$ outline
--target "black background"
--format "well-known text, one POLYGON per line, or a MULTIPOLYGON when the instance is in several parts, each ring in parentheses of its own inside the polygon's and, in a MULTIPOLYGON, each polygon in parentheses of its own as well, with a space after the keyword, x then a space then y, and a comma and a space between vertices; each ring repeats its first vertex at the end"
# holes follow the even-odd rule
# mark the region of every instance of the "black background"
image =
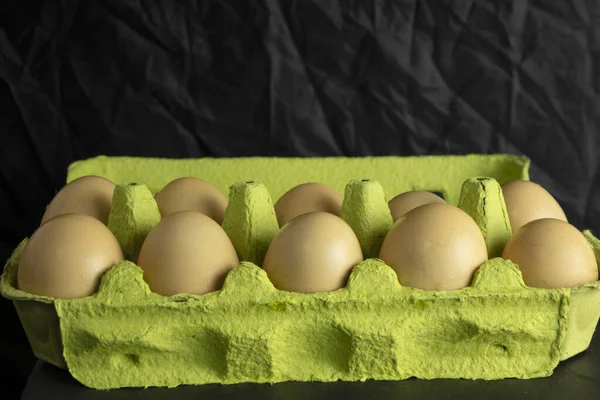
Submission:
MULTIPOLYGON (((599 115, 600 3, 592 0, 548 1, 339 0, 335 1, 217 1, 69 0, 55 1, 5 0, 0 3, 0 259, 5 260, 18 242, 38 226, 45 206, 65 181, 67 167, 73 161, 101 154, 173 157, 234 156, 339 156, 490 153, 502 152, 528 155, 532 160, 531 177, 557 196, 572 224, 600 231, 599 115)), ((2 299, 0 361, 6 369, 0 395, 18 396, 34 361, 11 303, 2 299)))

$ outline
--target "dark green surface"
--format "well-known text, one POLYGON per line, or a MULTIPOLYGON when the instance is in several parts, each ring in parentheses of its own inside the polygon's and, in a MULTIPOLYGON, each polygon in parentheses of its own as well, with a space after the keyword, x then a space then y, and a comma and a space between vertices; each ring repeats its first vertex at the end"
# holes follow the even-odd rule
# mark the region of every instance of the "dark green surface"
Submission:
POLYGON ((501 399, 575 399, 579 400, 598 399, 600 391, 600 335, 597 331, 595 337, 587 351, 561 363, 551 377, 526 380, 510 379, 499 381, 437 380, 372 381, 363 382, 307 383, 289 382, 271 385, 267 384, 255 384, 184 386, 172 389, 161 388, 141 389, 121 389, 109 391, 98 391, 84 387, 76 381, 65 371, 39 361, 33 371, 23 394, 22 400, 54 399, 71 400, 77 399, 98 400, 142 399, 163 399, 168 398, 173 400, 194 399, 338 399, 417 399, 484 399, 488 400, 501 399))

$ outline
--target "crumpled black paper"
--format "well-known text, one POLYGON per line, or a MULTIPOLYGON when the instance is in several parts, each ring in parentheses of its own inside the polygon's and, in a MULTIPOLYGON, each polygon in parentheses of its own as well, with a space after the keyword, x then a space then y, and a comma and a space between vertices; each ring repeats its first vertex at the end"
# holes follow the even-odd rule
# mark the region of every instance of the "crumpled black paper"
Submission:
MULTIPOLYGON (((0 255, 4 260, 17 243, 35 229, 47 203, 64 182, 69 162, 101 154, 173 157, 232 156, 335 156, 491 153, 503 152, 528 155, 532 160, 531 177, 555 194, 573 224, 600 232, 599 113, 600 3, 592 1, 433 1, 402 0, 396 1, 181 1, 65 0, 61 1, 3 1, 0 6, 0 255)), ((10 364, 25 350, 3 349, 0 358, 10 364)))

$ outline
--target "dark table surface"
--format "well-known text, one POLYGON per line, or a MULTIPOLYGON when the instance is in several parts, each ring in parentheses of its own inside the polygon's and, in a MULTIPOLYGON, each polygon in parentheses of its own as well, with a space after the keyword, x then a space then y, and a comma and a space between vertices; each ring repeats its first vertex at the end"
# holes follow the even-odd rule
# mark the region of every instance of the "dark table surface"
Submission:
POLYGON ((67 371, 63 371, 39 360, 30 376, 22 397, 27 400, 48 399, 87 399, 91 400, 144 399, 157 399, 168 398, 173 400, 192 399, 344 399, 426 399, 483 398, 487 400, 498 399, 572 399, 584 400, 600 398, 600 333, 596 333, 588 350, 568 360, 561 362, 550 377, 527 380, 509 379, 499 381, 439 380, 372 381, 362 382, 311 383, 290 382, 271 385, 260 384, 182 386, 177 388, 123 389, 107 391, 98 391, 84 387, 72 378, 67 371))

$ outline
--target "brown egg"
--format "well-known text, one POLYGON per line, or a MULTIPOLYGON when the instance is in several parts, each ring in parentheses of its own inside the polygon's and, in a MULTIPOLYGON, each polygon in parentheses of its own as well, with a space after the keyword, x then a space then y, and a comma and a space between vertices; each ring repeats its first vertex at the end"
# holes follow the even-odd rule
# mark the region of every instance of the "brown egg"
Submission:
POLYGON ((111 206, 115 184, 109 180, 98 176, 85 176, 74 180, 65 186, 55 195, 53 199, 47 207, 42 219, 41 224, 45 223, 56 216, 70 213, 88 215, 97 219, 106 225, 107 224, 111 206))
POLYGON ((155 197, 157 203, 161 214, 162 218, 179 211, 196 211, 209 217, 219 224, 223 222, 225 210, 229 201, 221 192, 208 182, 197 178, 189 177, 184 177, 172 181, 163 188, 155 197))
POLYGON ((63 214, 52 219, 37 229, 28 241, 21 255, 18 270, 18 283, 19 289, 29 293, 50 297, 68 299, 88 296, 96 292, 99 286, 101 277, 106 270, 124 260, 123 253, 117 240, 107 227, 96 219, 86 215, 72 214, 63 214))
POLYGON ((518 265, 522 273, 524 281, 528 286, 544 288, 560 288, 577 286, 599 280, 598 268, 592 248, 584 236, 578 229, 566 222, 556 219, 539 219, 522 226, 507 243, 503 252, 502 258, 508 259, 518 265))
POLYGON ((299 185, 289 190, 275 203, 274 207, 280 228, 292 219, 300 215, 311 212, 327 212, 338 216, 340 215, 343 198, 337 191, 326 185, 319 183, 312 182, 299 185))
POLYGON ((282 290, 305 293, 327 292, 339 289, 345 286, 352 268, 363 260, 360 244, 352 229, 341 218, 326 212, 315 212, 304 214, 293 219, 283 227, 268 248, 264 261, 263 267, 275 287, 282 290))
POLYGON ((439 196, 433 193, 426 191, 409 191, 398 195, 391 199, 388 203, 394 222, 411 210, 422 205, 436 203, 446 204, 446 202, 439 196))
POLYGON ((196 294, 204 294, 221 289, 227 273, 239 264, 239 260, 235 250, 230 240, 220 225, 207 216, 194 211, 180 211, 167 216, 152 230, 143 243, 138 259, 138 264, 144 271, 144 278, 153 292, 168 296, 181 293, 196 294))
POLYGON ((470 285, 475 270, 488 259, 485 241, 480 229, 471 217, 463 211, 453 206, 445 204, 428 204, 416 208, 406 214, 396 222, 384 240, 379 257, 396 271, 400 283, 405 286, 427 290, 452 290, 464 288, 470 285))
POLYGON ((517 180, 506 183, 501 186, 509 217, 512 230, 514 233, 522 226, 531 221, 546 218, 553 218, 568 222, 565 214, 560 206, 550 193, 541 186, 531 181, 517 180))

